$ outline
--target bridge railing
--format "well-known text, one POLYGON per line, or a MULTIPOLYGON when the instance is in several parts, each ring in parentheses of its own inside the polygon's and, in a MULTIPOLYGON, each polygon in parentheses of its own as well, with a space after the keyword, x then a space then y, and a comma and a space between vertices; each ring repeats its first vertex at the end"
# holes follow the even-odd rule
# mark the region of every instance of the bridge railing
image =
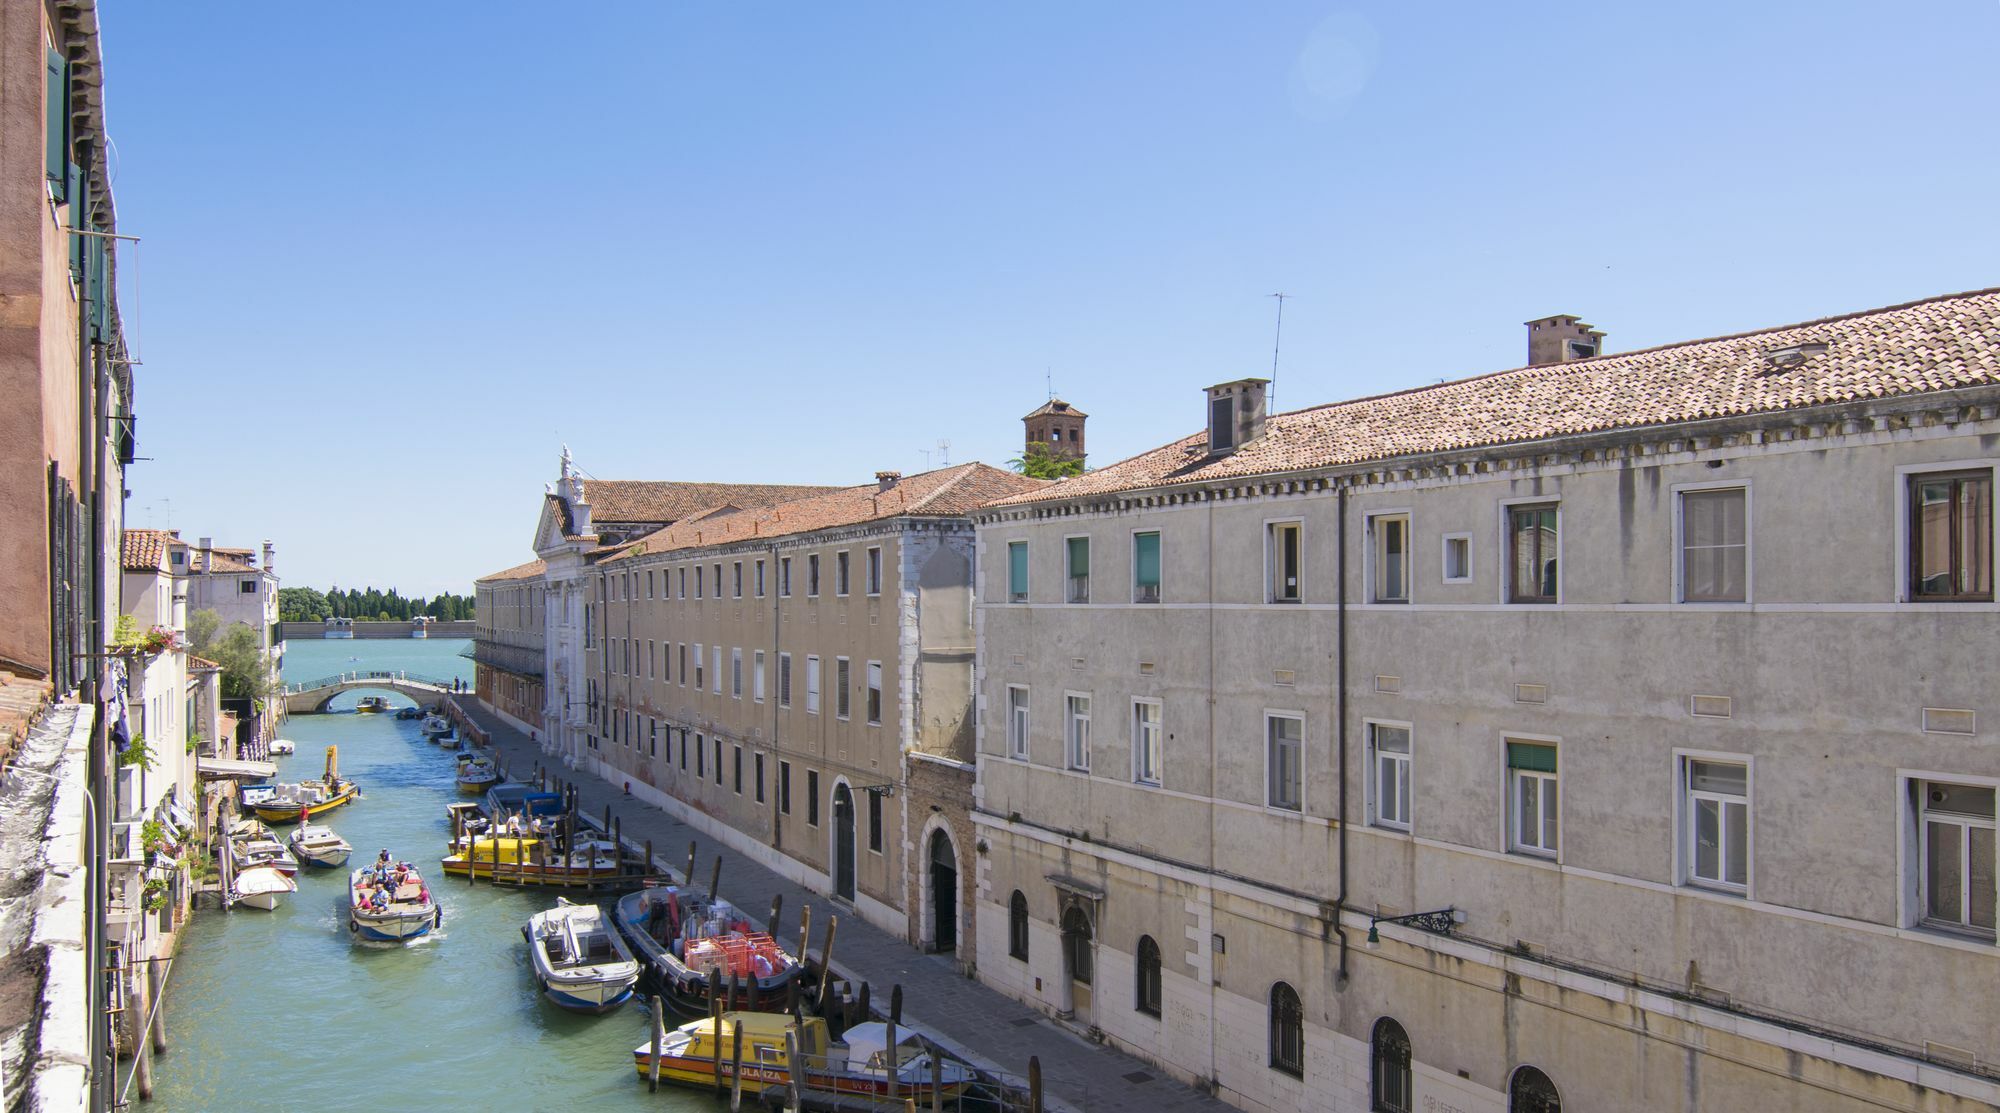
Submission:
POLYGON ((284 685, 284 694, 292 695, 323 688, 345 684, 364 685, 372 681, 419 684, 450 691, 454 683, 452 679, 433 677, 401 670, 358 670, 302 682, 284 685))

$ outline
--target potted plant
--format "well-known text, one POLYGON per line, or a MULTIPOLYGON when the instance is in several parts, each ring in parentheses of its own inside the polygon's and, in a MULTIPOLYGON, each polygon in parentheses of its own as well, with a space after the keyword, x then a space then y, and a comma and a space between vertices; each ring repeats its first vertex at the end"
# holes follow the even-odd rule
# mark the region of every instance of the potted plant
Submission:
POLYGON ((145 736, 141 733, 133 737, 127 749, 118 755, 117 762, 120 767, 140 766, 150 771, 154 766, 154 759, 148 748, 145 736))
POLYGON ((156 878, 145 881, 142 887, 142 906, 146 912, 156 912, 166 907, 169 899, 168 882, 164 879, 156 878))

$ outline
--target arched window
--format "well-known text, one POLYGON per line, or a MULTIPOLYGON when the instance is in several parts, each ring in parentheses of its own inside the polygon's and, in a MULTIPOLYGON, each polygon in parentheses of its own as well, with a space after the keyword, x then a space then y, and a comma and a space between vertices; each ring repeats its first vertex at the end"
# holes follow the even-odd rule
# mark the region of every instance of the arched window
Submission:
POLYGON ((1514 1072, 1509 1085, 1509 1113, 1560 1113, 1562 1106, 1558 1091, 1545 1073, 1534 1067, 1523 1065, 1514 1072))
POLYGON ((1403 1027, 1391 1018, 1383 1017, 1375 1024, 1371 1044, 1372 1111, 1376 1113, 1413 1113, 1412 1057, 1410 1041, 1403 1027))
POLYGON ((1273 984, 1269 1001, 1269 1044, 1270 1064, 1272 1068, 1299 1077, 1303 1076, 1304 1054, 1303 1007, 1296 991, 1283 981, 1273 984))
POLYGON ((1150 936, 1140 936, 1136 951, 1137 968, 1136 975, 1136 1011, 1156 1018, 1160 1016, 1162 999, 1161 955, 1158 945, 1150 936))
POLYGON ((1091 947, 1092 933, 1088 917, 1081 908, 1073 905, 1064 912, 1062 920, 1062 939, 1065 960, 1071 979, 1084 985, 1090 985, 1093 980, 1093 952, 1091 947))
POLYGON ((1028 960, 1029 917, 1027 899, 1020 890, 1014 890, 1010 902, 1009 952, 1011 957, 1024 961, 1028 960))

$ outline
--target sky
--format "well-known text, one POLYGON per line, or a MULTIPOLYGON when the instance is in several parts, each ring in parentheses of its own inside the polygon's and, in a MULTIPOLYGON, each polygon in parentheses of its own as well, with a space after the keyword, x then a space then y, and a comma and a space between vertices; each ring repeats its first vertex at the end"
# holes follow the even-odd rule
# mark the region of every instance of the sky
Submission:
POLYGON ((1286 294, 1274 405, 1290 409, 1522 365, 1528 319, 1570 312, 1607 331, 1609 351, 1697 339, 2000 284, 1994 142, 2000 2, 1616 5, 1245 2, 771 3, 242 3, 100 0, 119 230, 122 315, 137 352, 138 462, 128 474, 130 522, 248 547, 270 538, 286 584, 467 591, 475 577, 528 560, 541 497, 565 444, 595 478, 861 484, 876 472, 1018 456, 1024 415, 1055 392, 1087 413, 1090 462, 1105 465, 1201 428, 1205 385, 1272 371, 1277 291, 1286 294))

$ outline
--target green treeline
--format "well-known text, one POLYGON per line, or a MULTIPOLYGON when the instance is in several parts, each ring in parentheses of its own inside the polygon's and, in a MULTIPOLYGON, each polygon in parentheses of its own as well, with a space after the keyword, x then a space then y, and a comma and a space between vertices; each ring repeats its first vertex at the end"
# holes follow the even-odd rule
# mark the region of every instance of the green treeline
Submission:
POLYGON ((469 620, 474 617, 474 597, 446 592, 432 598, 402 596, 393 588, 385 592, 374 588, 342 590, 335 586, 324 593, 314 588, 293 587, 279 589, 280 621, 323 621, 331 616, 367 621, 405 621, 419 615, 428 615, 443 621, 469 620))

